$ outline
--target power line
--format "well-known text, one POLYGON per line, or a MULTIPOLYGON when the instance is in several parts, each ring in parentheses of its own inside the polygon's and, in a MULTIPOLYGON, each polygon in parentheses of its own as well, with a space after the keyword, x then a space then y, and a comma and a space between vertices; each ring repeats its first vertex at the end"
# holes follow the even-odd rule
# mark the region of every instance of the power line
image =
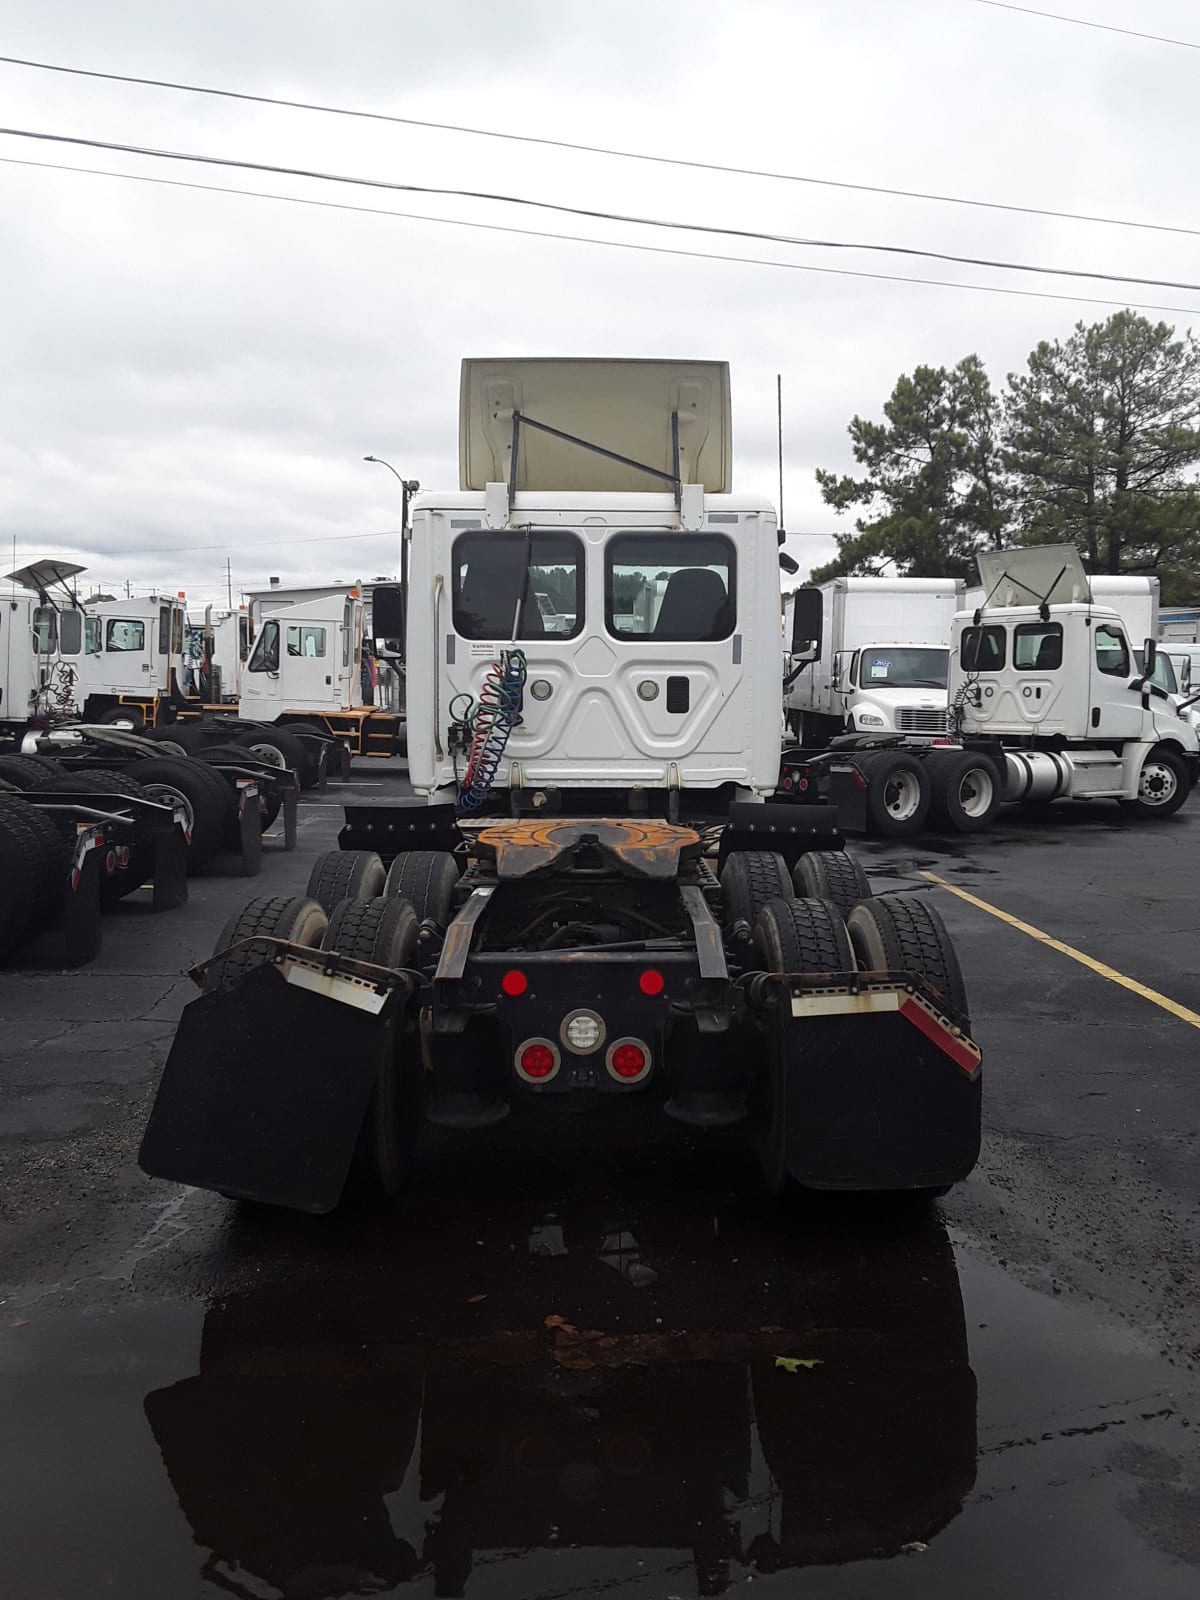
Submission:
POLYGON ((1194 49, 1200 49, 1200 42, 1185 41, 1101 23, 1086 19, 1038 10, 1028 7, 1009 3, 1005 0, 972 0, 972 2, 1042 18, 1059 21, 1136 38, 1194 49))
POLYGON ((331 209, 357 214, 390 217, 521 237, 580 244, 685 259, 752 266, 895 283, 910 284, 1087 305, 1114 306, 1192 316, 1200 313, 1200 308, 1136 302, 1007 287, 822 266, 817 265, 603 239, 544 230, 535 230, 372 207, 262 191, 256 191, 100 169, 0 157, 1 164, 108 177, 154 185, 331 209))
POLYGON ((254 191, 73 165, 0 157, 0 163, 41 169, 107 177, 153 185, 248 198, 256 198, 365 215, 382 216, 520 237, 571 243, 679 258, 917 285, 1087 305, 1115 306, 1185 315, 1200 315, 1200 308, 1116 300, 1018 288, 826 267, 817 265, 603 239, 544 230, 535 230, 372 207, 264 191, 254 191))
POLYGON ((725 164, 497 130, 312 102, 287 99, 154 78, 106 72, 1 55, 0 63, 57 73, 326 114, 602 156, 730 175, 793 183, 1014 213, 1199 237, 1200 229, 943 194, 725 164))
POLYGON ((973 257, 897 245, 828 240, 728 227, 715 224, 683 222, 574 206, 527 197, 449 187, 412 184, 232 158, 226 158, 32 130, 0 127, 0 135, 120 152, 153 158, 295 177, 323 182, 460 199, 472 199, 619 223, 810 248, 866 251, 915 257, 1001 270, 1200 292, 1200 284, 1081 269, 1070 269, 973 257))
POLYGON ((233 551, 317 543, 340 542, 382 537, 400 538, 400 530, 391 529, 337 536, 321 536, 230 544, 216 544, 204 546, 186 545, 177 551, 159 546, 143 549, 121 550, 120 556, 170 556, 177 553, 186 553, 189 557, 194 553, 213 551, 233 551))

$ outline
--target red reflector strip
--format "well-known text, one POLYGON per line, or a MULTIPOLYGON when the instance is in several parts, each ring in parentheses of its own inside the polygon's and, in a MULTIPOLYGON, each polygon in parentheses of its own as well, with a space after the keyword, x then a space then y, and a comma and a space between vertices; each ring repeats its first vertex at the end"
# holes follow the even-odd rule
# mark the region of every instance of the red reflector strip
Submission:
POLYGON ((919 1029, 969 1077, 975 1077, 981 1068, 982 1055, 977 1045, 953 1031, 914 996, 907 996, 901 1004, 899 1013, 919 1029))

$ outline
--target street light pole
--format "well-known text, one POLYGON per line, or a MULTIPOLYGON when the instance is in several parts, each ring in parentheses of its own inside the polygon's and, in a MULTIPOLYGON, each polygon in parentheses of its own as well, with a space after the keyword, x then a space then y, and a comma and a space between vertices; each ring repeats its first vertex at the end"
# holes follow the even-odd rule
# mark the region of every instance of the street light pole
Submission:
POLYGON ((382 465, 394 475, 401 486, 402 492, 402 539, 407 532, 408 528, 408 510, 410 496, 418 492, 420 487, 419 481, 406 479, 401 474, 390 462, 372 455, 365 455, 363 460, 370 463, 382 465))

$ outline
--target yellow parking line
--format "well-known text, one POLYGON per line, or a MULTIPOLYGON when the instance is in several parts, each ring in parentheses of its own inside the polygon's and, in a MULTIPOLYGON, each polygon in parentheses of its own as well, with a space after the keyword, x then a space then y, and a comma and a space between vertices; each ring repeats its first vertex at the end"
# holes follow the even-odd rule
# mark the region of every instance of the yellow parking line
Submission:
POLYGON ((921 875, 931 882, 1024 933, 1036 941, 1062 953, 1109 980, 1153 1003, 1192 1026, 1200 1029, 1200 1015, 1157 991, 1126 976, 1109 966, 1040 930, 1013 915, 946 881, 929 871, 923 871, 921 875))

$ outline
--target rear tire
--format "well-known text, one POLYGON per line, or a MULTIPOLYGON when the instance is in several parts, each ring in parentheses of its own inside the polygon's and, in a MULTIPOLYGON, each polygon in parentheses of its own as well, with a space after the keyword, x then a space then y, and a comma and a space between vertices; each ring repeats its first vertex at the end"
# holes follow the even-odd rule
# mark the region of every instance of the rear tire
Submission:
POLYGON ((720 874, 724 925, 729 927, 739 920, 753 927, 761 909, 773 900, 793 898, 792 876, 782 855, 771 851, 736 851, 728 857, 720 874))
MULTIPOLYGON (((302 896, 256 897, 228 919, 214 946, 214 956, 243 940, 258 938, 276 938, 308 948, 319 948, 328 926, 327 912, 316 901, 302 896)), ((206 992, 230 987, 254 968, 274 960, 274 947, 267 945, 245 945, 208 969, 205 980, 206 992)))
POLYGON ((55 924, 61 912, 69 863, 69 849, 52 821, 18 796, 0 799, 0 883, 4 883, 0 899, 0 959, 55 924))
POLYGON ((1000 802, 1001 794, 1000 774, 989 757, 970 750, 934 752, 927 760, 931 792, 930 819, 934 826, 964 833, 978 832, 988 828, 1000 802))
POLYGON ((857 761, 867 780, 866 810, 870 831, 882 837, 897 838, 910 836, 920 831, 928 816, 931 800, 929 775, 920 760, 901 751, 882 751, 857 761))
POLYGON ((145 714, 140 707, 133 706, 112 708, 96 719, 96 726, 111 726, 141 733, 146 723, 145 714))
MULTIPOLYGON (((34 786, 36 790, 71 795, 107 795, 152 801, 152 797, 142 785, 121 771, 100 768, 64 770, 61 775, 50 775, 34 786)), ((109 907, 139 888, 151 871, 151 861, 136 849, 131 852, 129 866, 115 876, 102 878, 100 886, 101 905, 109 907)))
POLYGON ((863 869, 845 851, 819 851, 805 854, 798 861, 792 875, 795 895, 801 899, 817 899, 831 902, 845 919, 858 902, 871 897, 871 887, 863 869))
MULTIPOLYGON (((197 753, 200 760, 210 764, 219 761, 238 763, 252 770, 262 765, 252 753, 242 745, 210 743, 197 753)), ((261 827, 264 831, 274 822, 282 806, 282 798, 273 784, 270 789, 260 788, 261 827)))
POLYGON ((400 896, 410 902, 419 922, 432 921, 444 930, 454 918, 454 898, 459 878, 458 866, 453 855, 443 851, 411 851, 398 854, 392 861, 382 893, 387 896, 400 896))
MULTIPOLYGON (((397 1056, 386 1063, 378 1076, 354 1152, 346 1184, 347 1196, 372 1200, 391 1199, 398 1193, 407 1175, 423 1116, 423 1077, 417 1052, 405 1050, 403 1038, 397 1056)), ((412 968, 417 941, 419 920, 407 899, 395 897, 343 900, 332 913, 322 947, 345 956, 393 969, 412 968)))
POLYGON ((282 769, 290 769, 297 774, 302 788, 310 787, 315 778, 309 779, 310 766, 302 741, 294 734, 280 728, 265 727, 240 734, 234 741, 237 745, 252 751, 269 764, 282 769))
POLYGON ((846 925, 860 970, 906 972, 923 980, 944 999, 965 1024, 969 1025, 969 1002, 957 956, 942 918, 924 897, 911 894, 896 894, 863 902, 852 911, 846 925))
POLYGON ((0 776, 20 790, 32 790, 38 788, 48 777, 61 775, 65 770, 60 763, 50 758, 19 755, 2 755, 0 759, 0 776))
MULTIPOLYGON (((855 959, 847 929, 835 907, 821 899, 774 899, 761 908, 754 927, 755 949, 766 970, 773 973, 818 973, 854 971, 855 959)), ((787 1165, 787 1042, 792 1028, 798 1025, 785 998, 772 1011, 766 1027, 765 1056, 758 1075, 755 1110, 758 1129, 756 1144, 763 1180, 771 1196, 781 1200, 800 1189, 787 1165)))
POLYGON ((194 867, 204 864, 221 851, 235 824, 236 806, 232 792, 218 774, 202 762, 191 757, 162 754, 138 762, 135 769, 150 798, 161 798, 168 803, 180 800, 189 814, 191 841, 189 849, 189 866, 194 867))
POLYGON ((319 857, 314 864, 308 882, 307 895, 324 907, 330 915, 346 899, 363 901, 382 896, 385 891, 386 874, 381 858, 373 852, 359 851, 331 851, 319 857))

